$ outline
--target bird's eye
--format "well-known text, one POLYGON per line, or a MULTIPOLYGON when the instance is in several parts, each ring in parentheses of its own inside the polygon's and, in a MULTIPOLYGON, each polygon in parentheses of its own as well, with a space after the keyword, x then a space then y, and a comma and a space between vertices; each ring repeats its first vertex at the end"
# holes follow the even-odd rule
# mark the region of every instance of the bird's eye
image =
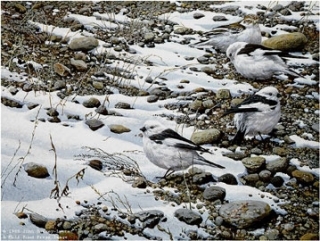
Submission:
POLYGON ((154 129, 156 127, 154 126, 150 126, 150 129, 154 129))
POLYGON ((269 96, 272 96, 272 93, 269 93, 269 96))

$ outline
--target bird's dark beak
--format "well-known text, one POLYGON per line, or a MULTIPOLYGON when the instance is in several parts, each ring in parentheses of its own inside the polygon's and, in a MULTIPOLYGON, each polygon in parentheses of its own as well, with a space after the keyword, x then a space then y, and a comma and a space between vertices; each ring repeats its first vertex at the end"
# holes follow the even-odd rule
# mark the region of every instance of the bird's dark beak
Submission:
POLYGON ((147 131, 146 130, 146 129, 147 128, 143 127, 139 129, 143 132, 147 131))

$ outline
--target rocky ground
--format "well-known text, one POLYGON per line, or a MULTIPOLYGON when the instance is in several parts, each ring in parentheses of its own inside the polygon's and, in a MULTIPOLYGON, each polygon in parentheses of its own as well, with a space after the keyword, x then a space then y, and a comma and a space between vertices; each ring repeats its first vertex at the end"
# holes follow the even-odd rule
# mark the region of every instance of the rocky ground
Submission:
MULTIPOLYGON (((21 103, 14 100, 14 95, 19 91, 58 91, 58 96, 62 99, 75 93, 79 95, 112 95, 115 87, 122 94, 130 96, 148 96, 148 102, 155 102, 162 99, 173 99, 165 108, 183 113, 185 117, 163 116, 177 122, 196 127, 201 130, 218 129, 219 133, 213 144, 230 150, 229 157, 242 162, 249 172, 240 178, 242 184, 253 186, 262 191, 267 191, 286 203, 281 206, 288 214, 279 215, 269 210, 264 210, 267 217, 261 223, 259 219, 253 227, 250 222, 243 225, 228 223, 222 211, 217 206, 229 204, 224 198, 225 191, 202 187, 206 182, 219 181, 234 185, 239 185, 235 177, 231 174, 219 177, 216 181, 210 174, 193 169, 183 178, 180 174, 174 174, 167 179, 155 184, 148 182, 141 177, 137 177, 132 187, 145 189, 145 192, 154 192, 155 198, 180 204, 196 203, 198 199, 205 204, 196 207, 201 211, 204 205, 210 214, 204 228, 210 236, 205 237, 193 232, 185 233, 186 237, 193 239, 252 239, 319 240, 319 182, 318 177, 310 173, 299 170, 289 161, 296 158, 301 161, 301 165, 306 165, 312 168, 319 168, 319 149, 305 148, 295 148, 290 136, 296 135, 307 140, 319 141, 319 102, 318 98, 319 94, 319 65, 305 66, 300 74, 304 76, 314 75, 318 84, 294 86, 291 79, 281 81, 272 78, 267 84, 276 86, 282 95, 282 114, 280 122, 272 136, 282 141, 248 141, 241 146, 241 152, 235 152, 237 146, 231 145, 229 139, 236 131, 230 126, 231 116, 220 118, 220 114, 233 103, 229 91, 215 93, 205 89, 197 89, 192 92, 184 92, 182 82, 180 92, 174 92, 161 83, 154 82, 158 87, 150 91, 139 89, 129 84, 119 84, 119 78, 132 79, 131 72, 123 68, 106 68, 108 63, 117 60, 118 56, 105 54, 95 56, 87 52, 98 44, 96 40, 87 43, 86 49, 80 49, 76 46, 67 45, 69 39, 38 31, 38 27, 28 22, 30 20, 60 27, 68 27, 71 31, 84 30, 94 32, 95 38, 105 41, 109 47, 113 47, 116 51, 134 54, 130 46, 136 44, 149 48, 169 40, 174 30, 173 23, 168 20, 160 21, 158 15, 175 11, 186 12, 197 9, 209 10, 208 6, 220 2, 183 2, 180 7, 170 2, 58 2, 9 2, 1 1, 2 12, 1 27, 2 32, 1 59, 2 65, 14 72, 25 72, 26 81, 16 83, 2 78, 2 88, 9 88, 13 98, 1 98, 2 104, 12 108, 19 108, 21 103), (148 20, 148 24, 127 26, 129 31, 111 30, 107 32, 99 28, 86 29, 84 25, 71 19, 64 18, 68 12, 90 16, 94 11, 116 13, 125 8, 128 16, 134 18, 139 16, 142 20, 148 20), (252 158, 250 154, 263 155, 275 154, 281 156, 279 160, 266 164, 265 160, 252 158), (34 61, 48 66, 38 70, 27 61, 34 61), (188 102, 181 104, 173 100, 182 96, 188 96, 188 102), (98 80, 104 73, 115 77, 102 81, 98 80), (194 115, 207 114, 205 119, 189 118, 194 115), (290 179, 284 186, 284 179, 278 172, 286 174, 290 179), (269 231, 259 234, 250 231, 262 228, 269 231), (176 192, 161 191, 163 187, 172 187, 176 192), (38 78, 39 82, 27 81, 30 76, 38 78), (189 193, 185 189, 185 183, 189 183, 189 193), (46 41, 52 41, 55 45, 47 45, 46 41), (45 13, 57 10, 55 15, 45 13), (51 83, 52 75, 56 79, 55 83, 51 83), (275 188, 270 189, 270 182, 275 188), (43 15, 50 16, 44 19, 43 15), (146 32, 154 34, 149 36, 146 32)), ((143 232, 145 228, 153 228, 161 222, 165 222, 165 214, 160 212, 127 214, 118 213, 119 219, 110 215, 110 210, 116 211, 115 207, 108 207, 99 202, 89 205, 83 200, 78 203, 83 206, 83 211, 76 214, 77 220, 56 220, 49 222, 44 217, 30 216, 34 223, 50 232, 60 232, 61 237, 103 239, 110 238, 114 235, 122 236, 125 232, 151 239, 156 238, 143 232)), ((260 5, 261 11, 259 15, 261 23, 271 27, 281 23, 296 26, 309 40, 300 52, 304 53, 309 52, 314 60, 319 61, 319 33, 308 17, 309 12, 306 10, 300 21, 287 22, 277 16, 304 10, 304 2, 294 2, 286 7, 277 5, 268 10, 268 4, 260 5)), ((247 81, 230 66, 232 71, 223 67, 229 61, 223 53, 209 52, 199 58, 199 62, 212 63, 216 71, 202 70, 216 79, 221 79, 226 76, 241 81, 247 81)), ((183 214, 176 212, 175 216, 187 223, 200 225, 203 219, 192 214, 183 214)), ((230 14, 242 16, 242 12, 230 7, 219 11, 230 14)), ((52 109, 48 114, 48 121, 59 122, 58 116, 52 109)), ((262 88, 266 83, 252 82, 252 86, 258 89, 262 88)), ((88 97, 88 106, 101 106, 88 97)), ((91 129, 100 128, 99 123, 91 123, 91 129)), ((200 34, 191 29, 184 29, 189 34, 200 34)), ((180 44, 188 44, 191 39, 185 38, 180 44)), ((123 103, 119 103, 119 108, 131 108, 123 103)), ((99 109, 100 113, 109 114, 107 110, 99 109)), ((147 60, 140 60, 145 64, 152 66, 147 60)), ((81 117, 72 116, 76 120, 81 121, 81 117)), ((241 205, 240 209, 246 209, 245 203, 241 205)), ((121 60, 130 61, 123 56, 121 60)), ((152 82, 153 78, 145 81, 152 82)))

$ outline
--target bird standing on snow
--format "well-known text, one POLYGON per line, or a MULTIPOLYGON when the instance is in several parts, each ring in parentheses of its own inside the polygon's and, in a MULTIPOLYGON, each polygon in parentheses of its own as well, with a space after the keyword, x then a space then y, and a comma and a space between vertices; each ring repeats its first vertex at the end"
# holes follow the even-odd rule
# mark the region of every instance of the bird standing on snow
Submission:
POLYGON ((253 95, 244 100, 243 102, 236 106, 226 111, 223 115, 224 116, 235 112, 234 119, 234 123, 237 129, 237 132, 232 142, 236 144, 240 144, 243 139, 245 135, 267 134, 271 132, 278 122, 281 116, 280 103, 279 99, 280 95, 277 89, 273 87, 269 86, 262 89, 253 95))
POLYGON ((208 40, 191 45, 192 46, 197 48, 200 47, 212 47, 221 51, 225 52, 229 46, 233 43, 238 42, 245 42, 255 44, 261 44, 262 39, 261 35, 261 31, 258 22, 259 18, 255 15, 249 14, 240 22, 244 25, 238 24, 232 24, 224 27, 220 27, 204 33, 204 36, 210 39, 208 40))
POLYGON ((291 76, 298 77, 302 77, 294 71, 289 69, 285 62, 287 58, 303 58, 305 57, 290 55, 289 53, 278 50, 268 48, 261 45, 251 44, 244 42, 237 42, 230 45, 227 50, 226 54, 233 64, 239 74, 249 79, 258 80, 263 80, 270 79, 274 75, 283 74, 287 74, 291 76))
POLYGON ((145 122, 144 126, 140 129, 143 134, 143 145, 144 151, 147 157, 151 162, 159 167, 168 170, 164 176, 165 177, 176 171, 185 169, 194 164, 204 165, 208 165, 219 168, 225 168, 222 166, 214 163, 207 160, 198 154, 196 151, 207 152, 209 151, 187 139, 183 137, 176 132, 171 129, 167 128, 157 121, 150 120, 145 122))

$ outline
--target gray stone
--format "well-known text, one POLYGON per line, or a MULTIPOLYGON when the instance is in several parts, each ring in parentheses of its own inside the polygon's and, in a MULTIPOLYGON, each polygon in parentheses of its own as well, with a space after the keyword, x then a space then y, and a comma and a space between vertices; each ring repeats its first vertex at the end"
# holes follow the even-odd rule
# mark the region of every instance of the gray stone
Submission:
POLYGON ((6 106, 13 108, 22 108, 23 106, 24 105, 20 102, 12 99, 6 98, 8 97, 1 96, 1 103, 6 106))
POLYGON ((259 179, 263 181, 264 182, 269 182, 271 180, 272 174, 269 170, 263 170, 257 175, 259 175, 259 179))
POLYGON ((130 132, 131 130, 128 128, 122 125, 116 124, 111 124, 113 125, 109 125, 110 131, 114 133, 121 134, 126 132, 130 132))
POLYGON ((259 182, 259 175, 256 173, 252 173, 254 174, 250 174, 243 176, 243 180, 245 181, 244 184, 253 184, 257 182, 258 180, 259 182))
POLYGON ((98 90, 103 90, 104 88, 104 84, 102 82, 98 81, 93 81, 92 84, 93 87, 98 90))
POLYGON ((210 129, 209 129, 197 132, 194 132, 191 137, 191 141, 198 145, 209 144, 211 144, 219 140, 221 135, 221 133, 218 129, 212 128, 210 129))
POLYGON ((224 188, 216 186, 209 186, 211 187, 207 187, 203 193, 203 198, 207 200, 213 201, 217 200, 221 200, 221 201, 225 198, 226 194, 226 190, 224 188))
POLYGON ((296 49, 302 49, 308 41, 306 36, 303 34, 299 32, 293 32, 295 33, 284 34, 272 37, 263 41, 262 44, 263 45, 270 48, 285 51, 296 49))
POLYGON ((145 33, 144 37, 144 41, 147 42, 152 42, 155 38, 155 34, 152 32, 147 32, 149 33, 145 33))
POLYGON ((193 18, 196 19, 200 19, 204 17, 205 15, 202 13, 196 12, 193 14, 193 18))
POLYGON ((99 114, 104 115, 108 115, 108 111, 106 107, 101 105, 102 106, 100 106, 94 111, 97 112, 99 114))
MULTIPOLYGON (((215 74, 217 72, 215 67, 211 66, 204 66, 206 67, 202 67, 201 70, 203 72, 209 75, 211 74, 215 74)), ((207 57, 205 60, 206 61, 208 61, 207 57)))
POLYGON ((286 148, 280 147, 274 147, 272 151, 272 153, 280 156, 286 156, 288 154, 288 150, 286 148))
POLYGON ((249 174, 250 173, 255 173, 262 169, 266 161, 264 157, 257 156, 255 157, 249 157, 242 159, 242 162, 243 164, 246 168, 249 174))
POLYGON ((105 224, 101 223, 96 225, 92 228, 98 233, 99 233, 107 230, 108 228, 109 227, 105 224))
POLYGON ((30 221, 35 225, 38 227, 43 228, 45 228, 46 223, 49 221, 48 218, 45 217, 41 215, 34 212, 33 212, 29 214, 30 221))
POLYGON ((228 20, 225 16, 221 15, 217 15, 212 18, 214 22, 215 21, 227 21, 228 20))
POLYGON ((93 37, 78 37, 80 38, 76 38, 72 39, 70 43, 69 44, 69 48, 73 50, 78 50, 89 51, 97 47, 99 44, 98 40, 93 37))
POLYGON ((88 69, 88 67, 86 63, 82 60, 76 60, 73 58, 72 57, 70 61, 71 65, 73 65, 77 70, 82 71, 84 71, 88 69))
POLYGON ((194 101, 189 104, 190 111, 191 110, 196 111, 200 111, 205 109, 204 108, 202 104, 202 101, 200 100, 196 100, 194 101))
POLYGON ((149 228, 153 228, 164 218, 164 214, 162 211, 156 210, 150 210, 146 211, 143 211, 135 213, 134 212, 134 217, 138 219, 139 219, 139 221, 143 222, 144 226, 149 228))
POLYGON ((226 222, 238 228, 245 228, 257 223, 265 218, 269 215, 271 211, 271 207, 266 203, 261 201, 257 201, 249 200, 244 201, 234 201, 229 203, 223 204, 219 210, 219 214, 224 220, 226 222))
POLYGON ((267 238, 269 240, 279 240, 279 231, 276 229, 268 229, 264 234, 267 238))
POLYGON ((237 179, 236 178, 233 174, 227 173, 222 175, 218 178, 219 183, 220 182, 221 182, 231 185, 237 185, 238 183, 237 179))
POLYGON ((202 221, 202 219, 201 215, 191 210, 187 209, 179 209, 175 211, 174 216, 180 220, 181 221, 186 223, 190 225, 200 225, 202 221))
POLYGON ((288 165, 288 160, 285 158, 279 158, 279 159, 272 161, 268 162, 266 165, 266 169, 272 172, 273 173, 280 172, 284 172, 286 169, 288 165))
POLYGON ((131 107, 129 103, 121 102, 119 102, 115 104, 115 108, 124 109, 131 109, 131 107))
POLYGON ((153 103, 157 101, 158 101, 159 97, 155 95, 150 95, 149 97, 148 95, 147 102, 149 103, 153 103))
POLYGON ((175 34, 179 34, 182 35, 187 34, 192 32, 192 30, 186 27, 180 26, 176 28, 175 27, 174 32, 175 34))
POLYGON ((231 94, 229 89, 219 89, 216 94, 216 98, 219 99, 229 99, 231 98, 231 94))
POLYGON ((95 97, 91 97, 90 99, 83 102, 83 106, 87 107, 85 108, 90 108, 99 107, 101 105, 100 101, 96 98, 95 97))
POLYGON ((95 119, 89 119, 91 120, 87 120, 85 123, 89 126, 90 129, 94 131, 104 126, 104 123, 102 121, 95 119))

